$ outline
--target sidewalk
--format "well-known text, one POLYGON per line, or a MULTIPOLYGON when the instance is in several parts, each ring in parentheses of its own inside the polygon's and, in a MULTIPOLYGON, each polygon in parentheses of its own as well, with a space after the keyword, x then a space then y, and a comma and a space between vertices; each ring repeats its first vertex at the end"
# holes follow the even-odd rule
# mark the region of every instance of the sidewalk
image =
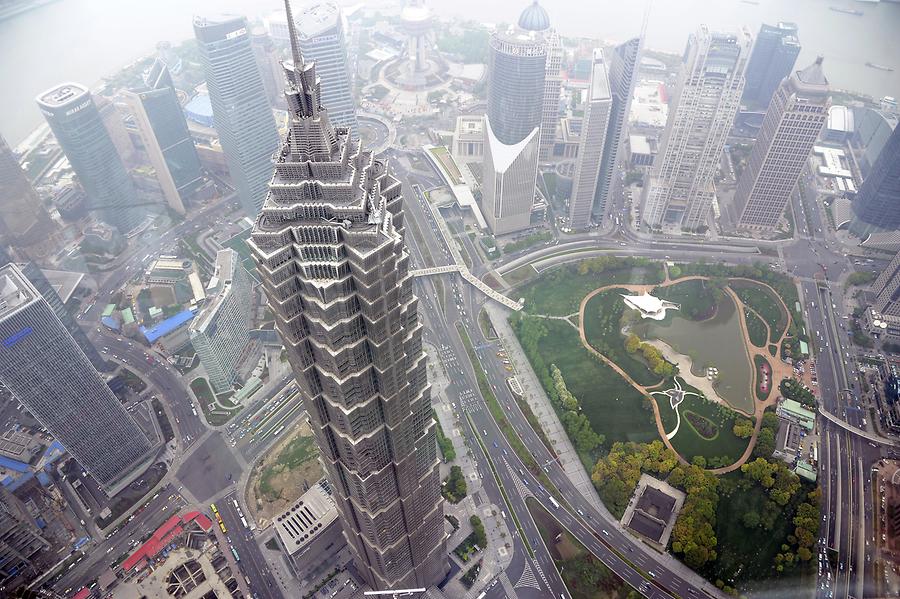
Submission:
MULTIPOLYGON (((432 399, 437 419, 447 438, 451 441, 458 457, 451 463, 461 467, 467 484, 467 496, 457 504, 445 503, 445 514, 454 516, 459 522, 459 529, 448 536, 447 549, 449 553, 471 533, 470 516, 476 515, 482 520, 488 539, 488 546, 464 564, 451 552, 451 558, 460 568, 459 575, 445 587, 445 594, 452 597, 475 597, 484 589, 484 585, 490 582, 508 567, 512 559, 512 545, 506 540, 512 537, 501 514, 502 508, 490 502, 482 487, 482 479, 475 461, 462 433, 462 426, 457 416, 462 414, 453 410, 444 392, 449 381, 436 349, 431 344, 424 344, 429 360, 429 379, 432 385, 432 399), (467 591, 457 579, 480 560, 482 565, 476 583, 467 591)), ((442 479, 448 473, 450 464, 441 464, 442 479)), ((486 464, 481 472, 488 472, 485 476, 490 476, 486 464)))
POLYGON ((525 391, 524 398, 539 421, 542 429, 550 440, 566 475, 586 499, 601 513, 609 514, 598 496, 589 475, 580 460, 568 436, 532 368, 507 320, 507 312, 491 302, 485 302, 484 307, 502 343, 509 353, 510 359, 516 369, 516 375, 525 391))

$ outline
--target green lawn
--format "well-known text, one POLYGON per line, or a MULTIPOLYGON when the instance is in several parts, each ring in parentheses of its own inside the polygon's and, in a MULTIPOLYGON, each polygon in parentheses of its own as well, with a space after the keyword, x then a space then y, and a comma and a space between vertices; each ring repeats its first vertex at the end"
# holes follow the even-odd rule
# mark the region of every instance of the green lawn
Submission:
POLYGON ((781 337, 787 325, 787 315, 779 300, 766 288, 748 281, 736 281, 732 280, 729 284, 741 300, 763 318, 770 327, 770 342, 774 343, 781 337))
MULTIPOLYGON (((652 411, 644 407, 645 398, 617 373, 588 352, 581 344, 577 331, 565 322, 546 320, 547 334, 541 338, 539 346, 540 357, 546 365, 555 364, 562 373, 568 388, 579 400, 595 432, 605 436, 607 446, 617 441, 649 442, 658 438, 652 411)), ((543 372, 538 372, 539 378, 546 379, 543 372)))
POLYGON ((562 316, 577 312, 581 301, 590 291, 605 285, 621 283, 659 283, 662 279, 662 271, 658 266, 646 267, 640 266, 611 269, 598 273, 579 274, 577 264, 566 264, 543 273, 540 277, 524 285, 516 295, 525 298, 525 308, 529 313, 562 316))
MULTIPOLYGON (((729 408, 702 398, 688 396, 680 405, 681 423, 679 431, 670 441, 678 453, 688 461, 692 461, 695 456, 701 456, 709 462, 712 458, 715 462, 709 466, 730 465, 738 459, 745 449, 749 440, 737 438, 732 431, 735 420, 739 415, 729 408), (711 439, 706 439, 697 432, 687 419, 686 412, 692 412, 712 422, 716 429, 716 435, 711 439)), ((676 418, 674 411, 669 407, 668 399, 656 396, 665 430, 669 432, 674 429, 676 418)), ((686 390, 695 390, 682 382, 682 387, 686 390)))
MULTIPOLYGON (((203 377, 194 379, 189 386, 196 396, 207 421, 212 426, 220 426, 225 424, 237 413, 242 409, 240 405, 228 411, 218 408, 212 409, 208 406, 216 400, 207 380, 203 377)), ((225 398, 230 397, 234 393, 222 394, 225 398)))
POLYGON ((628 292, 622 289, 611 289, 595 295, 585 306, 585 335, 591 346, 622 368, 631 378, 641 385, 653 385, 659 383, 661 378, 653 373, 641 359, 625 350, 621 326, 622 315, 627 308, 620 295, 628 292))
POLYGON ((761 348, 766 346, 768 342, 767 332, 764 321, 758 317, 756 313, 744 307, 744 313, 748 332, 751 343, 755 346, 761 348))

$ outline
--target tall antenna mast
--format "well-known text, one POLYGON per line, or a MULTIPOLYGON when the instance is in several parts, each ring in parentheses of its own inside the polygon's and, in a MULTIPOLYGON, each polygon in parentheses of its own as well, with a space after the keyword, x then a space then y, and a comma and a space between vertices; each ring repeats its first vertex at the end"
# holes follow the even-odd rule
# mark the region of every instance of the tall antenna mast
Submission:
POLYGON ((290 4, 290 0, 285 0, 285 6, 292 56, 295 70, 301 69, 303 64, 302 56, 298 46, 298 38, 290 4))

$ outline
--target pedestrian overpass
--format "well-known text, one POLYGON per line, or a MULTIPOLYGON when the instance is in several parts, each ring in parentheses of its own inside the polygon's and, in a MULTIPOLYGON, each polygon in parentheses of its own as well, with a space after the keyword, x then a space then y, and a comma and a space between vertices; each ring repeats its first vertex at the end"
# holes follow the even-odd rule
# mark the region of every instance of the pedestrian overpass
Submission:
POLYGON ((504 295, 497 292, 472 274, 466 266, 457 264, 410 270, 410 273, 414 276, 429 276, 450 273, 460 273, 462 278, 490 298, 515 311, 520 311, 523 307, 521 303, 512 300, 504 295))

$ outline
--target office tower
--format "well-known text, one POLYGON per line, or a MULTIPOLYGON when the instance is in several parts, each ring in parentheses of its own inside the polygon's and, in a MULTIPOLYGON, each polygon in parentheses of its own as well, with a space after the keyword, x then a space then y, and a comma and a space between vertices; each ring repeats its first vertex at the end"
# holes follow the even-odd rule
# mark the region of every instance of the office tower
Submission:
POLYGON ((41 536, 40 530, 34 520, 28 513, 24 505, 4 487, 0 487, 0 589, 13 590, 18 585, 29 581, 37 576, 42 565, 35 563, 35 557, 49 547, 49 543, 41 536))
POLYGON ((233 249, 222 249, 217 252, 214 273, 208 285, 206 303, 200 313, 191 322, 189 332, 192 344, 208 376, 209 381, 215 393, 222 393, 231 389, 236 377, 236 368, 249 343, 254 306, 253 302, 251 277, 241 264, 239 255, 233 249))
POLYGON ((38 96, 37 102, 52 131, 87 195, 90 210, 95 212, 106 223, 125 233, 137 227, 145 217, 145 211, 138 205, 135 190, 131 179, 103 121, 99 110, 87 88, 77 83, 67 83, 56 86, 38 96))
POLYGON ((625 128, 633 94, 641 41, 638 37, 632 39, 612 49, 609 64, 609 83, 612 102, 610 112, 609 121, 592 212, 592 219, 597 223, 602 223, 606 214, 619 152, 624 142, 625 128))
POLYGON ((53 224, 39 197, 20 166, 17 158, 3 137, 0 135, 0 243, 4 240, 9 244, 27 246, 44 241, 52 233, 53 224))
POLYGON ((282 81, 283 77, 278 50, 263 26, 256 25, 251 28, 250 34, 251 46, 270 106, 277 106, 282 97, 283 87, 282 81))
POLYGON ((266 194, 266 186, 271 175, 272 155, 278 146, 278 134, 272 110, 267 99, 263 82, 252 50, 248 25, 244 17, 224 16, 214 18, 194 17, 194 30, 202 59, 213 112, 214 123, 230 174, 240 202, 246 214, 252 217, 258 213, 266 194))
POLYGON ((305 60, 316 62, 316 71, 322 82, 322 105, 328 107, 330 121, 336 126, 349 128, 354 139, 358 134, 358 125, 345 39, 342 14, 338 6, 332 2, 323 2, 310 6, 298 15, 296 23, 300 50, 305 60))
POLYGON ((557 32, 551 28, 549 17, 545 10, 535 1, 521 13, 518 22, 518 27, 524 31, 532 31, 540 34, 546 42, 546 50, 543 105, 542 109, 540 141, 540 161, 547 161, 552 154, 559 118, 561 74, 561 67, 563 51, 561 41, 557 32))
POLYGON ((650 226, 674 225, 686 230, 696 230, 705 226, 710 208, 715 196, 714 177, 717 172, 725 142, 737 112, 744 83, 743 75, 751 40, 749 33, 745 30, 736 35, 711 31, 702 24, 697 32, 690 37, 679 79, 677 92, 672 102, 660 153, 662 158, 651 179, 643 217, 650 226))
POLYGON ((872 286, 872 290, 875 296, 873 307, 878 313, 884 316, 900 317, 900 253, 897 253, 887 267, 878 277, 872 286))
MULTIPOLYGON (((388 171, 386 163, 349 136, 349 130, 333 126, 322 100, 314 63, 303 63, 297 46, 292 44, 293 64, 286 67, 290 129, 279 152, 266 200, 248 242, 280 335, 302 394, 357 571, 374 590, 429 587, 442 581, 448 569, 442 499, 425 356, 404 231, 401 185, 388 171)), ((294 28, 287 1, 288 25, 294 28)))
POLYGON ((811 65, 785 79, 772 98, 747 164, 738 182, 734 197, 734 207, 739 215, 738 226, 743 229, 772 230, 777 225, 808 160, 814 144, 827 120, 830 103, 828 82, 824 75, 821 56, 811 65))
MULTIPOLYGON (((101 356, 74 318, 56 291, 36 264, 26 259, 17 262, 19 267, 24 275, 46 301, 94 367, 100 371, 105 371, 108 363, 101 356)), ((0 268, 17 261, 0 245, 0 268)))
POLYGON ((186 214, 185 203, 204 182, 199 158, 170 74, 166 64, 157 58, 145 78, 145 85, 141 88, 124 93, 125 101, 134 118, 134 122, 145 151, 153 168, 168 206, 180 215, 186 214))
POLYGON ((489 227, 494 235, 501 235, 526 229, 534 223, 535 188, 539 153, 540 127, 535 127, 530 134, 518 143, 513 145, 507 145, 498 140, 493 131, 489 116, 484 116, 485 133, 482 192, 482 212, 489 227))
POLYGON ((869 233, 881 230, 900 230, 900 127, 896 127, 888 140, 861 186, 853 202, 854 219, 851 223, 850 230, 859 237, 866 237, 869 233))
POLYGON ((570 227, 574 229, 587 227, 590 223, 593 205, 601 168, 601 159, 605 151, 612 101, 606 63, 601 49, 597 48, 593 52, 590 80, 584 101, 584 116, 582 122, 579 144, 579 151, 574 174, 569 210, 570 227))
POLYGON ((783 79, 791 74, 801 48, 797 36, 797 26, 793 23, 780 22, 777 26, 762 24, 754 44, 746 69, 744 91, 741 99, 752 108, 765 110, 783 79))
POLYGON ((125 410, 39 292, 16 265, 8 264, 0 269, 0 338, 2 342, 0 365, 0 381, 66 449, 78 462, 108 493, 113 494, 128 484, 139 466, 150 459, 152 446, 142 430, 125 410))
POLYGON ((548 40, 549 22, 546 13, 538 4, 532 4, 521 14, 518 25, 495 31, 490 38, 488 73, 488 103, 484 126, 485 142, 482 193, 482 211, 494 236, 525 230, 537 220, 534 182, 536 180, 548 88, 546 83, 548 56, 551 47, 548 40), (515 171, 517 179, 513 184, 510 173, 515 171), (531 152, 532 146, 537 146, 538 152, 531 152))

